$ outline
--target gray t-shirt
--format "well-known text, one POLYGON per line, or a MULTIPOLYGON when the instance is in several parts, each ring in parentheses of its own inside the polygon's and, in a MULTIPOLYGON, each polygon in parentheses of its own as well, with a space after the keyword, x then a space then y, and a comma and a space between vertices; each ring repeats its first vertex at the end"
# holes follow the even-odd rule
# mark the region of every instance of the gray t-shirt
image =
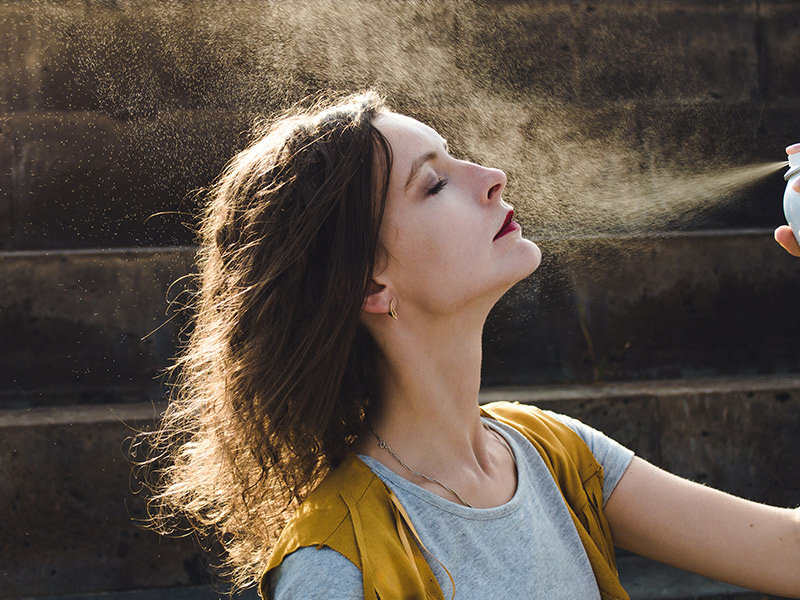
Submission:
MULTIPOLYGON (((500 506, 489 508, 470 508, 445 499, 404 479, 371 457, 358 455, 396 495, 405 508, 424 545, 436 559, 426 556, 446 599, 454 593, 449 577, 437 560, 447 567, 454 580, 457 600, 500 598, 509 599, 600 599, 599 591, 586 553, 558 488, 537 450, 517 430, 491 419, 483 419, 509 441, 517 461, 517 489, 511 500, 500 506)), ((306 547, 286 556, 281 566, 269 573, 272 600, 363 600, 361 571, 341 554, 329 548, 306 547)), ((551 415, 566 424, 581 436, 604 469, 604 504, 634 457, 632 452, 596 430, 572 418, 547 411, 551 415)))

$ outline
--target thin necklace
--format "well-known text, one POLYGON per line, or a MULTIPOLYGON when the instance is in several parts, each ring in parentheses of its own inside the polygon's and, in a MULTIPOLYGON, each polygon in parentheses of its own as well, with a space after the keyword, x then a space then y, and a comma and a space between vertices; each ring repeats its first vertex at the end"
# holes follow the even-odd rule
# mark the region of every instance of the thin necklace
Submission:
MULTIPOLYGON (((461 503, 470 508, 474 508, 471 504, 464 500, 460 494, 444 483, 437 479, 426 475, 412 468, 402 460, 381 436, 370 425, 369 428, 379 441, 379 447, 386 450, 406 469, 419 477, 436 484, 453 494, 461 503)), ((516 458, 511 447, 505 438, 490 427, 485 422, 481 422, 484 428, 499 439, 509 453, 513 461, 516 466, 516 458)))

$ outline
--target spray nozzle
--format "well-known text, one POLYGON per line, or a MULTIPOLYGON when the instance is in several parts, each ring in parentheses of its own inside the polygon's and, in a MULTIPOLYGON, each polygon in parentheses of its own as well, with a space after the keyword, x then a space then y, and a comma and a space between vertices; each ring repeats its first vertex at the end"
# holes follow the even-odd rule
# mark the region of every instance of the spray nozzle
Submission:
POLYGON ((788 159, 789 163, 789 169, 784 175, 784 179, 788 181, 790 178, 800 171, 800 152, 789 155, 788 159))

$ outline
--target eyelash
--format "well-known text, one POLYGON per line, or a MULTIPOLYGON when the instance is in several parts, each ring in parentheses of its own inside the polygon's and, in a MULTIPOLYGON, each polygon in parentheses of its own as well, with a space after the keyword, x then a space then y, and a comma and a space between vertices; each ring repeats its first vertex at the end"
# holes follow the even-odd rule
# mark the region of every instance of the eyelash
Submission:
POLYGON ((439 193, 446 186, 448 182, 448 178, 440 178, 434 186, 428 190, 427 195, 434 195, 439 193))

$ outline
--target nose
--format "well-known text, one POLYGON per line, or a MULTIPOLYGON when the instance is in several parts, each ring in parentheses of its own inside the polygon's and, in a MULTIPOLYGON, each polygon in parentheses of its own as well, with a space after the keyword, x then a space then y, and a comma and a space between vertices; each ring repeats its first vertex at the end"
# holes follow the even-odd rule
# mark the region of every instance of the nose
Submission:
POLYGON ((493 168, 485 168, 486 174, 486 184, 488 187, 488 191, 485 196, 484 200, 490 202, 499 202, 503 191, 507 182, 507 178, 505 174, 502 170, 493 168))

